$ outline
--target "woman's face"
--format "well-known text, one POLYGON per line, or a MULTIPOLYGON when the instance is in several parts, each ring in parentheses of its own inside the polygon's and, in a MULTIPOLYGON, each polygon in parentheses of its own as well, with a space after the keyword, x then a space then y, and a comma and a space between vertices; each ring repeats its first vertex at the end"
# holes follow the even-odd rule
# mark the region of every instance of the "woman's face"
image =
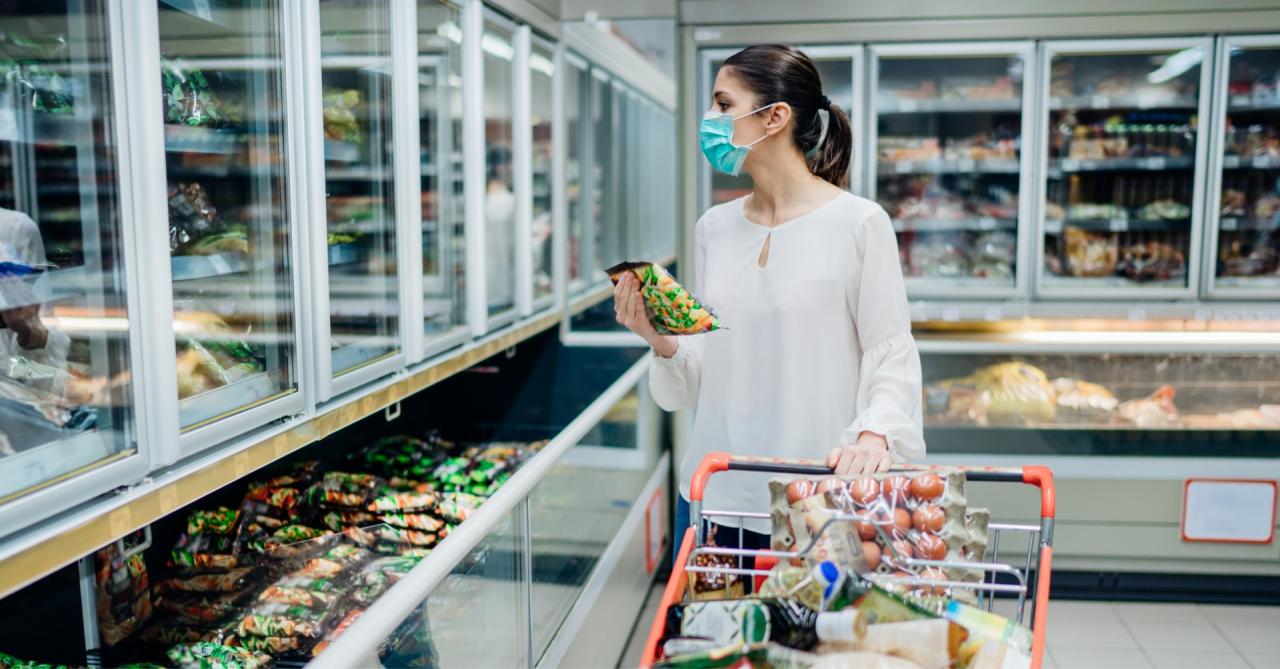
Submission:
POLYGON ((735 117, 733 143, 740 146, 748 144, 767 134, 766 122, 769 117, 768 110, 763 110, 759 113, 746 116, 757 109, 755 94, 744 86, 742 82, 733 72, 733 67, 721 67, 717 75, 713 88, 712 111, 728 114, 735 117))

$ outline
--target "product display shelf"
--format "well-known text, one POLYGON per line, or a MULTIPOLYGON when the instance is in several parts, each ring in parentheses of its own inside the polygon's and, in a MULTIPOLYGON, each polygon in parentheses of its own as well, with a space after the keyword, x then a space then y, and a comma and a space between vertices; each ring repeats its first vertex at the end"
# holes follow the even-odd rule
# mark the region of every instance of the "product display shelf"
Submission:
POLYGON ((1021 108, 1021 101, 1016 99, 962 99, 950 100, 928 99, 903 99, 890 96, 883 96, 877 105, 878 114, 947 113, 1001 113, 1018 112, 1021 108))
POLYGON ((1054 111, 1073 109, 1082 110, 1165 109, 1184 109, 1193 110, 1198 108, 1199 100, 1194 97, 1185 97, 1154 95, 1125 95, 1058 96, 1049 96, 1049 110, 1054 111))
POLYGON ((1020 162, 1015 159, 949 159, 945 160, 912 160, 880 161, 877 165, 881 177, 891 174, 1017 174, 1020 170, 1020 162))
POLYGON ((1006 219, 987 217, 978 217, 974 218, 946 219, 894 219, 892 223, 896 232, 931 232, 961 230, 976 230, 980 231, 999 230, 1012 230, 1018 228, 1018 221, 1014 219, 1006 219))
POLYGON ((1098 160, 1062 158, 1049 161, 1049 176, 1056 176, 1063 173, 1083 172, 1139 170, 1146 171, 1172 171, 1193 169, 1196 163, 1192 157, 1174 157, 1152 156, 1150 157, 1122 158, 1111 158, 1098 160))
POLYGON ((1081 219, 1045 220, 1045 232, 1058 233, 1068 227, 1073 227, 1088 230, 1100 230, 1114 232, 1141 231, 1161 231, 1180 228, 1189 228, 1191 224, 1190 218, 1174 219, 1155 219, 1149 220, 1116 218, 1118 219, 1081 219))

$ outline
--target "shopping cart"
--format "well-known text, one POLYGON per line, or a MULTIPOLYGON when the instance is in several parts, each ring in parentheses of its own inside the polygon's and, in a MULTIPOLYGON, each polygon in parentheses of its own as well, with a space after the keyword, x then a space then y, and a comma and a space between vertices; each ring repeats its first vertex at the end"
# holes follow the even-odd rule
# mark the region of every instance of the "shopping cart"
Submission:
MULTIPOLYGON (((981 606, 993 611, 997 594, 1016 597, 1015 622, 1028 620, 1033 633, 1031 669, 1040 669, 1044 652, 1052 554, 1052 540, 1055 512, 1055 491, 1051 469, 1041 466, 1028 466, 1020 468, 960 467, 967 481, 1022 483, 1040 488, 1040 525, 990 523, 988 550, 983 562, 956 562, 897 557, 902 565, 918 567, 952 567, 983 572, 980 581, 948 581, 890 577, 883 580, 904 584, 973 589, 981 606), (1027 535, 1027 551, 1021 568, 999 561, 1000 536, 1015 533, 1027 535)), ((693 476, 690 492, 690 528, 686 531, 643 652, 641 667, 648 669, 657 659, 669 608, 682 601, 690 573, 722 573, 762 579, 777 561, 805 556, 831 522, 862 519, 836 514, 819 530, 808 544, 791 551, 751 550, 706 546, 707 526, 712 520, 737 519, 740 533, 743 518, 769 519, 770 513, 702 510, 703 494, 712 474, 725 471, 746 471, 809 476, 831 475, 832 470, 820 461, 733 456, 727 453, 708 453, 693 476), (692 565, 693 558, 700 554, 738 557, 738 567, 692 565), (745 557, 754 557, 754 568, 743 568, 745 557)), ((921 465, 896 465, 893 471, 917 472, 941 468, 921 465)))

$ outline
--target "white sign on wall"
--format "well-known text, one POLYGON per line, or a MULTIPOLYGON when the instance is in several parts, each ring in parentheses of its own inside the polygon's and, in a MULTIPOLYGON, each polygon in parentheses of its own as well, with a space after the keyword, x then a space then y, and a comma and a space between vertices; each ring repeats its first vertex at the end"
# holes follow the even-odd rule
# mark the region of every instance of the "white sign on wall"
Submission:
POLYGON ((1184 541, 1269 544, 1274 540, 1277 505, 1277 482, 1272 480, 1214 479, 1189 479, 1185 482, 1182 521, 1182 537, 1184 541))

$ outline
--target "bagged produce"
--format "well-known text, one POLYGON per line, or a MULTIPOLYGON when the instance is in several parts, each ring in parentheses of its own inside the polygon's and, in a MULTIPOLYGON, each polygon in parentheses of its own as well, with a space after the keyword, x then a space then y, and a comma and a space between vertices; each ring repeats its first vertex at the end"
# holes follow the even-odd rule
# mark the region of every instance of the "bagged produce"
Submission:
POLYGON ((702 304, 661 266, 650 262, 625 262, 606 269, 615 285, 624 273, 631 272, 639 279, 649 321, 660 334, 673 335, 688 335, 705 333, 720 329, 722 325, 709 308, 702 304))

